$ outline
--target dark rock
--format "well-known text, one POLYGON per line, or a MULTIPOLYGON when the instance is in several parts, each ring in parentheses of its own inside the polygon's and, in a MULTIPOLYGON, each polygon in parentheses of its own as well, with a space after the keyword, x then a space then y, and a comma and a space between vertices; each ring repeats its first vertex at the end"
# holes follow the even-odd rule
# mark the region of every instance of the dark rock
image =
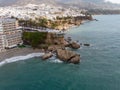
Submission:
POLYGON ((72 41, 71 37, 69 37, 68 36, 67 41, 71 42, 69 41, 72 41))
POLYGON ((80 46, 77 42, 73 42, 70 44, 71 48, 75 49, 79 49, 80 47, 80 46))
POLYGON ((90 44, 84 44, 84 46, 90 46, 90 44))
POLYGON ((79 40, 75 41, 78 43, 79 43, 79 40))
POLYGON ((42 57, 43 60, 45 60, 50 58, 54 55, 50 52, 49 53, 45 53, 42 57))
POLYGON ((79 44, 82 45, 82 43, 79 44))
POLYGON ((99 20, 95 19, 93 20, 97 21, 99 20))

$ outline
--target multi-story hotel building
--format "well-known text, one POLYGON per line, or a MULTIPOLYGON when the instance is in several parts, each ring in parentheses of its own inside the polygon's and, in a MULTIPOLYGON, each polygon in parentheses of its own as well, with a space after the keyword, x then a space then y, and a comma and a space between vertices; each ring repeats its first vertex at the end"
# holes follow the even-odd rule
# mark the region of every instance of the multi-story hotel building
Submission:
POLYGON ((0 52, 5 51, 5 45, 4 47, 5 43, 4 38, 5 36, 4 35, 0 35, 0 52))
POLYGON ((14 19, 10 19, 6 18, 8 19, 5 18, 4 19, 0 19, 0 52, 5 50, 7 48, 11 48, 17 46, 18 44, 22 44, 22 31, 18 29, 18 22, 14 19))

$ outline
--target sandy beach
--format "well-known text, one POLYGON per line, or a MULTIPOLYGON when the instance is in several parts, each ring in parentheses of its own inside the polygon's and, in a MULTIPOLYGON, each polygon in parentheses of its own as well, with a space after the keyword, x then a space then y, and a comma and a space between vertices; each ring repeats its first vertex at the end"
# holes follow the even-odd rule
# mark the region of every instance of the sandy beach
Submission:
POLYGON ((7 50, 4 52, 0 53, 0 62, 6 59, 17 56, 23 56, 33 53, 39 53, 43 51, 40 49, 24 48, 14 48, 12 49, 7 50))

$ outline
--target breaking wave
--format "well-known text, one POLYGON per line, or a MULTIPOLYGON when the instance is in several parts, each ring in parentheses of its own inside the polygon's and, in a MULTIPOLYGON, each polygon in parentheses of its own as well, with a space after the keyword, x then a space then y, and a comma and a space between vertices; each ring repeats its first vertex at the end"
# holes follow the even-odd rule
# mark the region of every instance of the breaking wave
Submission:
POLYGON ((0 62, 0 66, 2 66, 8 63, 17 62, 18 61, 25 60, 35 57, 39 57, 43 55, 45 53, 32 53, 30 54, 29 54, 25 56, 17 56, 7 59, 4 60, 0 62))

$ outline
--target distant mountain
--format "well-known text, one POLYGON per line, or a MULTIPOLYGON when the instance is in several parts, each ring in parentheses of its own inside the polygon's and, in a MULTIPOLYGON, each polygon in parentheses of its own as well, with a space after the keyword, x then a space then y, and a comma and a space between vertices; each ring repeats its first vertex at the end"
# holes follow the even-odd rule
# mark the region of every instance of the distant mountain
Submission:
POLYGON ((83 2, 87 2, 96 3, 100 3, 105 1, 103 0, 56 0, 58 1, 66 3, 74 3, 83 2))
POLYGON ((18 4, 22 5, 30 3, 33 4, 38 4, 42 3, 49 4, 56 4, 56 1, 54 0, 15 0, 17 1, 16 4, 20 5, 18 4))
POLYGON ((120 9, 120 5, 118 4, 114 4, 110 2, 105 2, 105 0, 56 0, 67 5, 75 6, 80 8, 93 9, 120 9))
POLYGON ((0 6, 3 6, 12 5, 16 3, 16 0, 0 0, 0 6))
POLYGON ((73 7, 71 6, 75 7, 87 9, 120 9, 120 5, 111 3, 110 2, 106 2, 103 0, 0 0, 0 6, 16 5, 23 5, 31 3, 36 4, 44 3, 48 4, 61 5, 67 7, 73 7))
POLYGON ((54 0, 0 0, 0 6, 5 6, 18 5, 22 5, 31 4, 29 3, 34 4, 38 4, 42 3, 49 4, 54 4, 58 3, 54 0))

